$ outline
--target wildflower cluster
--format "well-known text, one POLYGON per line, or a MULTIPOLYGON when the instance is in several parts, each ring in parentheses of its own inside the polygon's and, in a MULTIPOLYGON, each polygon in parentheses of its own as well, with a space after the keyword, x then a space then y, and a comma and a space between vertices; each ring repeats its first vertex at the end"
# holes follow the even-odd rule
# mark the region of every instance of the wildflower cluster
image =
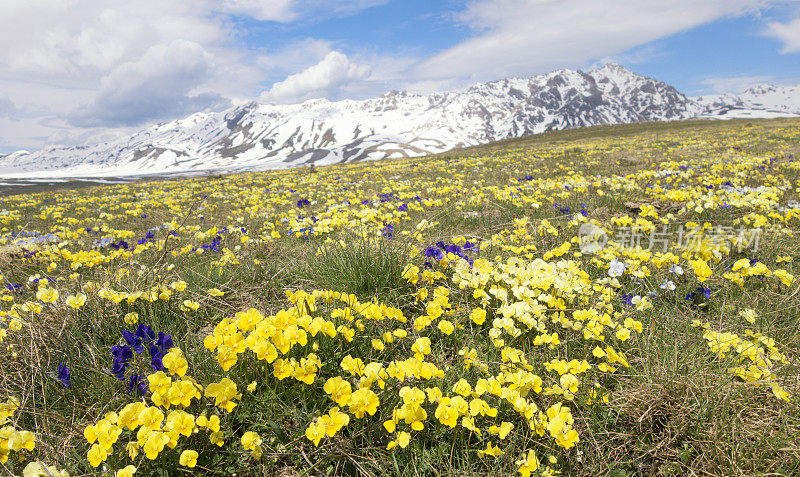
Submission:
MULTIPOLYGON (((732 374, 743 381, 757 387, 767 385, 776 398, 788 402, 791 396, 782 388, 775 370, 779 364, 788 365, 788 358, 776 346, 776 341, 761 333, 747 328, 744 339, 735 333, 713 331, 709 323, 698 320, 694 320, 691 326, 703 329, 702 337, 707 341, 709 350, 722 360, 727 355, 732 355, 737 365, 727 370, 732 374)), ((755 322, 755 314, 752 310, 744 311, 743 316, 750 322, 755 322)))

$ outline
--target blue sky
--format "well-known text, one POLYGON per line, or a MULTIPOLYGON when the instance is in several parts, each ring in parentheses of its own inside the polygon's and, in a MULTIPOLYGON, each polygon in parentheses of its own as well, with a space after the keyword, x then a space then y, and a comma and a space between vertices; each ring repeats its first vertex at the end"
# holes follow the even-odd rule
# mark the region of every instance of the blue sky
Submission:
POLYGON ((674 86, 680 91, 690 96, 724 92, 738 92, 754 83, 769 82, 779 84, 800 84, 800 54, 781 54, 782 42, 775 38, 764 35, 764 20, 750 16, 731 19, 724 19, 649 43, 620 55, 620 61, 639 73, 656 78, 674 86), (643 58, 636 58, 637 52, 641 52, 643 58))
MULTIPOLYGON (((779 38, 766 35, 769 23, 793 18, 791 4, 771 7, 754 13, 722 18, 645 43, 619 53, 572 64, 570 68, 589 68, 596 62, 615 61, 637 72, 669 83, 688 95, 696 95, 726 92, 739 92, 747 86, 763 81, 784 84, 800 84, 800 52, 782 53, 783 43, 779 38)), ((385 53, 410 54, 420 57, 431 56, 468 39, 474 33, 457 19, 457 12, 469 2, 462 1, 442 1, 407 0, 390 2, 365 9, 349 17, 318 19, 289 24, 256 21, 249 17, 237 17, 240 28, 239 39, 250 49, 290 45, 306 38, 325 38, 344 52, 360 52, 372 50, 385 53)), ((283 79, 280 75, 264 79, 265 87, 283 79)), ((531 69, 527 75, 541 74, 549 71, 531 69)))
POLYGON ((423 93, 458 88, 477 82, 512 76, 529 76, 563 68, 586 69, 612 60, 638 73, 665 81, 689 96, 740 91, 758 83, 800 84, 800 0, 358 0, 138 0, 134 2, 28 0, 0 3, 0 137, 0 154, 20 148, 35 149, 50 144, 76 144, 118 137, 154 123, 184 117, 196 111, 220 110, 250 100, 286 104, 319 97, 333 99, 374 97, 394 88, 423 93))

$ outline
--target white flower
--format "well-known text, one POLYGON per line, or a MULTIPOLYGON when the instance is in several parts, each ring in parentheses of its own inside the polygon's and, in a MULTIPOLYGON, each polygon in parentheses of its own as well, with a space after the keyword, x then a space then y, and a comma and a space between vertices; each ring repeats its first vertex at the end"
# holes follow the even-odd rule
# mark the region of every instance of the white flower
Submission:
POLYGON ((661 289, 672 291, 676 289, 675 283, 670 280, 665 280, 660 286, 661 289))
POLYGON ((674 264, 670 266, 669 271, 670 272, 680 276, 684 274, 683 268, 676 264, 674 264))
POLYGON ((609 266, 608 275, 611 277, 619 277, 623 275, 628 266, 628 264, 618 261, 616 258, 609 262, 609 266))

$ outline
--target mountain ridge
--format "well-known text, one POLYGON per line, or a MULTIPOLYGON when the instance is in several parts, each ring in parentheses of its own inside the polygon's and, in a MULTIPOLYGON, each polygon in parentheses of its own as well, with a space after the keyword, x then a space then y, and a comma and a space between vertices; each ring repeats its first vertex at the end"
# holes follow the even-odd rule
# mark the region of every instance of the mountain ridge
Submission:
POLYGON ((756 86, 739 95, 713 95, 690 99, 665 82, 639 75, 620 65, 611 63, 585 71, 564 69, 526 78, 509 78, 474 84, 463 89, 426 95, 392 90, 374 99, 334 101, 315 99, 291 105, 275 105, 252 101, 215 113, 196 113, 182 119, 154 125, 117 140, 82 146, 50 146, 35 152, 19 151, 0 158, 0 177, 97 177, 209 171, 257 170, 425 155, 493 141, 564 128, 647 121, 666 121, 704 117, 720 118, 783 115, 800 115, 800 87, 756 86))

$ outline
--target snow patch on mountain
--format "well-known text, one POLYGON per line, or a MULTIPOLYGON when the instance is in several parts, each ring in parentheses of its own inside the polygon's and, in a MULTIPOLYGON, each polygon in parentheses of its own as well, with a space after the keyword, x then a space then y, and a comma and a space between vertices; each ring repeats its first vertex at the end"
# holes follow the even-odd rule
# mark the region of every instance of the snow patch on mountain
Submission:
POLYGON ((693 99, 699 104, 707 110, 699 117, 720 117, 724 119, 737 118, 770 118, 800 116, 800 86, 778 86, 765 84, 752 87, 739 95, 727 93, 720 95, 701 96, 693 99))

